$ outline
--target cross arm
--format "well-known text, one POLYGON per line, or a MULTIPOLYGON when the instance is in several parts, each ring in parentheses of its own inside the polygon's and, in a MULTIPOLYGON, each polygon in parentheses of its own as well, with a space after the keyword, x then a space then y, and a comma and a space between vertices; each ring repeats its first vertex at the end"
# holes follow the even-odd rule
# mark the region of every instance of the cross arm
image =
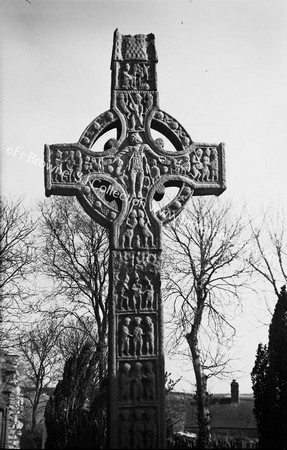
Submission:
POLYGON ((114 163, 113 156, 117 148, 111 147, 102 152, 94 152, 86 148, 80 143, 73 143, 71 144, 61 144, 45 145, 45 152, 44 156, 45 164, 45 195, 48 197, 52 195, 71 196, 76 196, 87 213, 99 223, 108 227, 112 225, 116 220, 120 220, 126 209, 126 193, 123 187, 111 175, 114 169, 114 163))
POLYGON ((178 188, 175 196, 166 206, 159 208, 156 212, 151 208, 154 219, 165 224, 178 216, 191 196, 196 196, 213 195, 218 196, 226 189, 225 172, 225 152, 223 143, 217 144, 197 143, 193 143, 186 149, 175 152, 167 152, 162 148, 156 150, 161 156, 162 163, 160 169, 161 174, 154 184, 149 194, 149 204, 152 205, 152 200, 160 201, 164 197, 165 189, 171 187, 178 188))

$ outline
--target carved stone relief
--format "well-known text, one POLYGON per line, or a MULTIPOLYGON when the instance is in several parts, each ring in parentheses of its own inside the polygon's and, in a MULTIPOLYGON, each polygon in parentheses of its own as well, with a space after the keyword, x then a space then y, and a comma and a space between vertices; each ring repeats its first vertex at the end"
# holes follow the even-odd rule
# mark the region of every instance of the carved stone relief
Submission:
POLYGON ((153 253, 138 251, 139 252, 119 251, 115 251, 113 255, 113 265, 115 273, 113 292, 116 300, 116 309, 120 312, 125 312, 136 311, 140 312, 153 311, 157 309, 157 302, 158 296, 160 260, 159 255, 153 253))
POLYGON ((111 123, 115 123, 118 119, 118 118, 113 111, 109 110, 108 110, 96 118, 87 128, 82 135, 80 139, 81 144, 88 148, 92 147, 91 146, 99 135, 102 134, 106 127, 110 125, 111 123))
POLYGON ((156 354, 156 331, 155 327, 156 321, 156 315, 153 313, 149 315, 134 316, 136 315, 123 316, 122 314, 119 318, 118 329, 119 357, 124 358, 137 357, 149 357, 156 354))
POLYGON ((146 276, 143 280, 136 272, 132 279, 128 273, 126 273, 123 278, 119 279, 115 289, 116 293, 117 302, 116 306, 118 311, 153 311, 157 304, 157 296, 154 289, 152 281, 146 276))
POLYGON ((192 141, 189 135, 179 123, 178 121, 166 113, 160 110, 155 112, 154 117, 157 120, 161 122, 167 126, 178 138, 182 144, 183 148, 186 149, 192 144, 192 141))
POLYGON ((157 448, 157 440, 158 430, 156 409, 151 408, 136 408, 131 411, 126 409, 120 409, 120 449, 126 449, 130 448, 139 449, 153 449, 157 448))
POLYGON ((118 84, 121 89, 128 90, 146 90, 150 89, 150 65, 147 63, 137 62, 135 63, 122 63, 120 70, 120 81, 118 84))
POLYGON ((121 243, 122 248, 133 249, 131 248, 140 249, 146 249, 150 248, 155 247, 155 243, 156 239, 154 230, 155 230, 151 223, 141 202, 140 201, 140 206, 133 207, 128 216, 125 224, 123 224, 122 229, 123 231, 121 243))
POLYGON ((119 400, 122 404, 127 402, 135 404, 139 403, 154 402, 157 398, 157 387, 155 361, 149 360, 139 360, 141 361, 120 362, 119 367, 119 400))
MULTIPOLYGON (((121 244, 122 248, 135 248, 139 249, 157 247, 157 230, 151 222, 148 212, 151 202, 156 198, 157 192, 165 192, 165 184, 169 185, 178 177, 182 177, 182 183, 180 194, 167 206, 156 213, 156 217, 163 223, 176 217, 184 206, 194 191, 193 181, 207 186, 210 191, 214 189, 213 185, 221 181, 219 175, 223 162, 223 154, 221 149, 204 144, 199 147, 192 145, 185 154, 163 156, 151 148, 143 139, 139 132, 131 132, 120 147, 115 139, 108 139, 103 152, 94 153, 81 150, 74 145, 74 149, 68 150, 67 146, 51 146, 49 150, 51 155, 48 170, 49 184, 53 186, 74 187, 78 188, 92 211, 97 212, 99 219, 108 223, 116 219, 122 210, 124 204, 128 204, 128 214, 126 222, 122 222, 120 233, 122 237, 121 244)), ((164 153, 162 139, 157 137, 155 143, 164 153)))
POLYGON ((216 148, 210 147, 204 148, 197 148, 191 157, 191 174, 195 181, 204 181, 208 182, 212 181, 218 181, 218 169, 219 171, 218 162, 218 152, 216 148))

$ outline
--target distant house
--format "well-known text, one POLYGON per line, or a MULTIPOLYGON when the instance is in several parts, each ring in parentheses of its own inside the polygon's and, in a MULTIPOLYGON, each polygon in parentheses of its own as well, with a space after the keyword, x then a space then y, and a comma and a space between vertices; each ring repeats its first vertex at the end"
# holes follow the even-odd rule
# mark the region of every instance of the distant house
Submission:
POLYGON ((187 411, 189 411, 191 403, 192 403, 194 396, 193 394, 182 392, 178 392, 172 391, 167 394, 166 399, 167 423, 168 431, 175 433, 184 431, 185 427, 187 411), (172 429, 169 430, 169 426, 172 426, 172 429))
MULTIPOLYGON (((210 412, 212 423, 212 438, 226 438, 257 439, 257 430, 255 417, 253 411, 254 402, 252 394, 239 395, 239 385, 234 379, 231 384, 231 395, 225 394, 214 394, 210 396, 210 412)), ((192 400, 186 412, 184 430, 185 432, 194 433, 198 432, 195 401, 192 400)))

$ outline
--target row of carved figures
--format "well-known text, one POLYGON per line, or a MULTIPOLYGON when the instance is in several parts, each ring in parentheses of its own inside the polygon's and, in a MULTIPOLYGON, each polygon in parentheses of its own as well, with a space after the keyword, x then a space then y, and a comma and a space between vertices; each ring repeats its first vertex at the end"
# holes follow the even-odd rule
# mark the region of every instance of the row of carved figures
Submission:
POLYGON ((150 229, 150 223, 144 210, 140 209, 132 209, 127 218, 125 225, 125 230, 123 233, 121 243, 122 248, 128 248, 139 247, 145 248, 154 247, 155 243, 153 234, 150 229))
MULTIPOLYGON (((92 173, 105 173, 113 176, 123 185, 130 189, 130 196, 142 197, 142 190, 148 188, 163 175, 169 174, 190 175, 195 181, 218 181, 218 154, 216 148, 197 148, 193 153, 179 157, 171 157, 167 158, 158 155, 149 148, 146 144, 142 144, 142 140, 138 134, 134 133, 131 137, 136 136, 131 141, 133 145, 125 148, 117 153, 114 157, 108 156, 94 157, 87 155, 83 156, 80 150, 67 150, 63 152, 57 148, 54 158, 53 177, 55 182, 79 182, 83 176, 92 173), (146 158, 149 153, 151 158, 146 158)), ((156 143, 163 147, 162 138, 157 138, 156 143)))
POLYGON ((120 92, 116 98, 118 108, 120 112, 124 114, 127 123, 127 127, 130 132, 135 131, 139 131, 144 129, 144 119, 151 108, 152 108, 154 100, 153 96, 149 91, 144 94, 137 93, 128 93, 120 92))
POLYGON ((119 377, 119 394, 121 402, 134 402, 134 403, 146 401, 150 401, 155 400, 156 396, 156 383, 155 374, 153 370, 153 363, 149 361, 143 364, 139 362, 136 362, 133 367, 128 363, 124 363, 121 367, 119 377))
POLYGON ((126 269, 134 267, 138 270, 141 270, 147 277, 147 272, 151 272, 153 275, 159 271, 160 265, 160 256, 156 253, 151 252, 147 251, 135 251, 126 250, 122 251, 113 251, 114 259, 114 270, 120 270, 124 273, 126 273, 126 269))
POLYGON ((121 88, 128 90, 135 90, 133 89, 145 90, 149 89, 150 85, 150 67, 148 63, 127 63, 127 62, 122 65, 121 70, 121 88))
POLYGON ((118 280, 117 297, 118 295, 117 308, 119 310, 125 311, 134 310, 151 310, 155 309, 154 301, 155 297, 154 289, 149 279, 145 275, 144 284, 140 281, 139 275, 136 273, 134 280, 131 284, 130 280, 130 276, 126 272, 124 280, 118 280))
POLYGON ((151 409, 142 410, 138 408, 132 411, 124 409, 120 412, 120 449, 155 449, 157 440, 157 426, 155 416, 155 410, 151 409))
POLYGON ((218 157, 216 148, 207 148, 205 149, 197 148, 195 152, 192 154, 191 161, 192 166, 191 171, 192 176, 195 180, 204 181, 218 181, 218 157))
POLYGON ((122 357, 150 355, 154 355, 155 351, 155 345, 154 324, 150 316, 146 316, 144 322, 141 317, 134 317, 133 320, 129 317, 125 317, 120 323, 119 328, 119 356, 122 357))

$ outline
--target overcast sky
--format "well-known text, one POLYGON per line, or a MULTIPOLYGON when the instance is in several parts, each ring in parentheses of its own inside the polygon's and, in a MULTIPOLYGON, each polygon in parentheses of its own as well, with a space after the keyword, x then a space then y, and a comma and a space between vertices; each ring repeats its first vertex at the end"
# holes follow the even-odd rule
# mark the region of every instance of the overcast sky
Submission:
MULTIPOLYGON (((87 125, 96 117, 110 107, 110 64, 114 30, 118 28, 121 34, 154 33, 159 60, 157 67, 161 109, 177 119, 189 133, 194 142, 226 143, 227 196, 239 204, 245 201, 250 205, 284 204, 286 189, 287 153, 287 87, 287 2, 283 0, 146 0, 58 1, 40 0, 1 0, 1 191, 5 194, 25 194, 28 202, 44 198, 43 153, 44 144, 76 142, 87 125)), ((246 357, 245 373, 238 377, 241 392, 251 392, 250 373, 258 341, 263 336, 255 332, 251 346, 245 341, 242 350, 246 357)), ((212 384, 213 391, 229 391, 228 383, 212 384)))

